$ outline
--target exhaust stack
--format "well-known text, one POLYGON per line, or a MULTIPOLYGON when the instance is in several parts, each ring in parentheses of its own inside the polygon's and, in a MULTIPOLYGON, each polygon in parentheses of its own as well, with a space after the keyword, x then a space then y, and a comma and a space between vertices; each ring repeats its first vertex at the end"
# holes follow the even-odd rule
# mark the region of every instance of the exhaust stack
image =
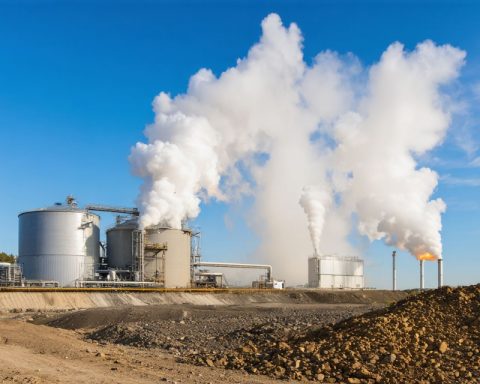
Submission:
POLYGON ((441 288, 443 285, 443 261, 440 257, 437 262, 438 264, 438 288, 441 288))
POLYGON ((395 291, 396 291, 396 253, 395 249, 392 253, 392 290, 395 291))
POLYGON ((424 289, 424 260, 420 260, 419 262, 420 272, 420 290, 423 291, 424 289))

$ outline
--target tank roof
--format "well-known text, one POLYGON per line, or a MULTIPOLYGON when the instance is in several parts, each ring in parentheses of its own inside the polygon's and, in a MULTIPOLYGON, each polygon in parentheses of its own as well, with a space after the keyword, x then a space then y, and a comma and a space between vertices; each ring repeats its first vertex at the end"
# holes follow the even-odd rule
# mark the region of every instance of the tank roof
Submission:
POLYGON ((144 229, 144 230, 149 231, 162 230, 166 230, 181 231, 190 233, 193 231, 189 228, 173 228, 166 225, 158 224, 156 225, 152 225, 145 228, 144 229))
POLYGON ((44 212, 69 212, 88 213, 95 216, 100 217, 96 214, 81 208, 69 206, 67 205, 55 205, 57 204, 47 207, 34 209, 25 211, 19 213, 18 216, 29 213, 44 212))

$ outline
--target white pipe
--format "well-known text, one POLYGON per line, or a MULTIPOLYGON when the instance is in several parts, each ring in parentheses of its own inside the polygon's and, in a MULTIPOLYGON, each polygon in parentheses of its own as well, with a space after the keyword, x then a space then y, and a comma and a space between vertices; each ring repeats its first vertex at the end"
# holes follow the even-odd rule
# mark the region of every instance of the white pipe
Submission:
POLYGON ((424 260, 420 260, 419 264, 420 266, 420 290, 424 290, 424 260))
POLYGON ((438 260, 438 288, 441 288, 443 285, 443 261, 440 257, 438 260))
POLYGON ((272 266, 264 264, 248 264, 238 263, 216 262, 198 262, 193 264, 195 268, 196 267, 213 267, 234 268, 238 268, 261 269, 267 269, 267 280, 270 280, 272 276, 272 266))
POLYGON ((392 265, 393 269, 392 274, 393 272, 392 281, 392 290, 395 291, 396 291, 396 251, 393 251, 392 254, 392 265))

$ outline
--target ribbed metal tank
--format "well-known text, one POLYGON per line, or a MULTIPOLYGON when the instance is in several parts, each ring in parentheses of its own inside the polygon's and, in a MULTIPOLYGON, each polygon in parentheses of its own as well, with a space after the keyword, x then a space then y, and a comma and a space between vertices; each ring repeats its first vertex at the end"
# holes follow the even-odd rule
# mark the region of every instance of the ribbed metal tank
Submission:
POLYGON ((52 207, 24 212, 19 215, 19 262, 22 266, 24 275, 28 280, 40 280, 57 281, 62 286, 74 286, 76 280, 89 280, 94 278, 94 269, 99 260, 99 216, 72 206, 57 205, 52 207))
POLYGON ((190 287, 191 232, 187 230, 182 230, 174 229, 158 226, 153 226, 145 229, 145 235, 144 244, 147 249, 145 252, 145 280, 152 280, 163 281, 166 288, 183 288, 190 287), (158 252, 156 257, 154 257, 155 252, 148 250, 149 244, 166 245, 166 250, 158 252))
POLYGON ((106 231, 107 247, 107 263, 110 268, 121 269, 130 269, 132 265, 134 265, 133 261, 132 246, 132 232, 138 228, 137 220, 129 220, 119 223, 106 231))

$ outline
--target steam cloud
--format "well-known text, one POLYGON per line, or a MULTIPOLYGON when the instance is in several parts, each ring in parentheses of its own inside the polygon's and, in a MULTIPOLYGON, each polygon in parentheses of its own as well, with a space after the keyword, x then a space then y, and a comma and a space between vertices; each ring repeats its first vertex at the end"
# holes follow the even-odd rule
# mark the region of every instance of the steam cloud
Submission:
POLYGON ((446 206, 441 199, 430 200, 439 180, 437 174, 429 168, 418 168, 416 159, 442 142, 450 122, 446 85, 457 77, 465 57, 465 52, 448 45, 439 46, 430 41, 421 42, 412 52, 406 52, 400 42, 390 45, 377 63, 368 68, 362 67, 353 55, 342 56, 329 51, 319 53, 310 66, 303 60, 301 31, 294 23, 285 28, 277 14, 271 14, 263 20, 261 40, 251 48, 246 57, 217 77, 209 69, 202 69, 191 77, 187 92, 174 97, 162 92, 154 100, 155 122, 144 130, 149 144, 137 143, 130 155, 133 173, 144 180, 138 200, 142 226, 163 223, 179 229, 183 219, 194 218, 200 213, 200 202, 212 198, 228 202, 252 194, 255 200, 252 224, 262 240, 257 255, 274 264, 276 273, 292 282, 305 282, 306 258, 313 244, 315 252, 348 253, 353 251, 347 240, 355 221, 357 231, 372 240, 384 239, 386 243, 408 251, 418 257, 442 257, 441 218, 446 206), (306 214, 311 242, 305 223, 306 214))

